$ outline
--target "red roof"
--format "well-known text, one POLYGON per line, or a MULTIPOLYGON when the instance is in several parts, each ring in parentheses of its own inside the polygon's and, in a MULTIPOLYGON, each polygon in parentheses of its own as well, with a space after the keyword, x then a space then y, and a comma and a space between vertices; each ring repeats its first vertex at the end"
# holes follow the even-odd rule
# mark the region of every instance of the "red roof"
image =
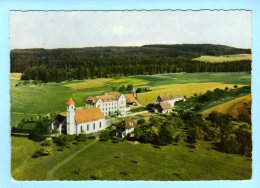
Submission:
POLYGON ((68 105, 75 105, 75 104, 72 98, 69 98, 67 102, 65 103, 68 105))
POLYGON ((75 119, 77 124, 85 123, 86 122, 95 121, 100 119, 104 119, 104 115, 103 114, 100 110, 100 109, 95 107, 93 108, 77 109, 75 112, 75 119))
POLYGON ((127 103, 136 103, 137 101, 133 94, 125 94, 126 99, 127 103))

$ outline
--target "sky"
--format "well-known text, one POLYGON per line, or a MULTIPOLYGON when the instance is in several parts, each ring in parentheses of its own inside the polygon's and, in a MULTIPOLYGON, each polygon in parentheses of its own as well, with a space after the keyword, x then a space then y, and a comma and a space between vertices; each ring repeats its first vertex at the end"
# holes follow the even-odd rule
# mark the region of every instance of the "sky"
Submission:
POLYGON ((251 48, 251 11, 216 11, 203 10, 199 11, 10 11, 10 49, 21 48, 62 48, 108 46, 141 46, 147 44, 181 44, 185 43, 192 44, 199 44, 206 43, 226 45, 241 48, 251 48))

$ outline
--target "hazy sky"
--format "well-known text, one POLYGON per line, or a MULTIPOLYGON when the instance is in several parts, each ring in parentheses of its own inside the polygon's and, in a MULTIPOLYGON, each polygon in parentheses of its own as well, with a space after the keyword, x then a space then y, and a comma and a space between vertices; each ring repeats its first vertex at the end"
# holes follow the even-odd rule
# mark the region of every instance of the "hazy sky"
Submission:
POLYGON ((10 11, 10 45, 11 49, 18 48, 62 48, 100 46, 138 46, 146 44, 170 44, 193 43, 207 43, 220 44, 243 48, 251 48, 251 11, 48 11, 30 11, 26 12, 16 11, 10 11))

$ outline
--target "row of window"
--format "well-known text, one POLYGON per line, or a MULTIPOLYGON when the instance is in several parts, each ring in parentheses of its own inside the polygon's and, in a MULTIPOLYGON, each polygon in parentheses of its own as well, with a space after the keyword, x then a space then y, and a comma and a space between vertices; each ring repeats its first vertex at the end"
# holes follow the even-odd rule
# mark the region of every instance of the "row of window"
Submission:
POLYGON ((116 110, 118 108, 114 107, 111 107, 107 108, 101 108, 102 111, 105 111, 110 110, 108 111, 112 110, 116 110))
MULTIPOLYGON (((96 124, 94 122, 93 124, 93 130, 97 129, 96 128, 96 124)), ((99 123, 99 128, 103 127, 102 126, 102 123, 100 121, 99 123)), ((83 126, 80 126, 81 133, 83 130, 83 126)), ((89 131, 89 124, 87 124, 87 131, 89 131)))

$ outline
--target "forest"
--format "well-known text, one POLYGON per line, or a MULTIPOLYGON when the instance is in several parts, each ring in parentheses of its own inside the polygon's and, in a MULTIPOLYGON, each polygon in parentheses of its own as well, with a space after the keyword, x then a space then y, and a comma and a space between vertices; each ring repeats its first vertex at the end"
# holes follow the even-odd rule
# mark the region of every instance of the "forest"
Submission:
POLYGON ((92 79, 106 77, 105 78, 135 75, 147 75, 164 73, 187 72, 228 72, 251 71, 251 60, 247 60, 224 63, 209 63, 191 60, 204 55, 218 56, 223 55, 246 54, 251 54, 251 49, 240 49, 222 45, 202 44, 189 44, 167 45, 161 45, 146 45, 139 47, 97 47, 75 48, 51 49, 17 49, 11 50, 10 56, 11 64, 11 72, 22 72, 22 80, 40 80, 44 82, 58 82, 76 79, 92 79))

